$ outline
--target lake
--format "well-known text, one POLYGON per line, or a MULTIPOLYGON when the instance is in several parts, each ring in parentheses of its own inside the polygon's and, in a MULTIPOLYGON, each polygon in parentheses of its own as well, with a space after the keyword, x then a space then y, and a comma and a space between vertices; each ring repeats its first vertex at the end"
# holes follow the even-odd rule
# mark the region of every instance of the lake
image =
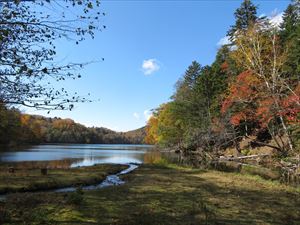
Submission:
POLYGON ((121 144, 119 145, 115 144, 109 145, 111 144, 51 144, 47 145, 38 145, 21 148, 9 148, 1 149, 0 154, 0 162, 33 162, 45 161, 68 162, 68 166, 72 167, 83 166, 90 166, 95 164, 104 163, 126 164, 133 163, 137 163, 139 164, 144 162, 144 156, 146 152, 153 148, 151 145, 125 145, 121 144))

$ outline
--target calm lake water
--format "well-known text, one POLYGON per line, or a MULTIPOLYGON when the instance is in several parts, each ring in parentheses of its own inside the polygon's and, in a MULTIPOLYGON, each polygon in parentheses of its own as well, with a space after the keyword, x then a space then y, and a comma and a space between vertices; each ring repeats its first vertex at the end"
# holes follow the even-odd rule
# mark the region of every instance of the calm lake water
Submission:
POLYGON ((32 146, 20 149, 21 148, 15 149, 12 148, 8 149, 1 149, 0 154, 0 162, 16 162, 37 161, 35 162, 44 161, 60 161, 69 162, 70 167, 84 166, 88 166, 101 163, 115 163, 119 164, 140 163, 144 163, 144 156, 146 152, 152 149, 152 145, 124 145, 92 144, 52 144, 50 145, 40 145, 32 146))

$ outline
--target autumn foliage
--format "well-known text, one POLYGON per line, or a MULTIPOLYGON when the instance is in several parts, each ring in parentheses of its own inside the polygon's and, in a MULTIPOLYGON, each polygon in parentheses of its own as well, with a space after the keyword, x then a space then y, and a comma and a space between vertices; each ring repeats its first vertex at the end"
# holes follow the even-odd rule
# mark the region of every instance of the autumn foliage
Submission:
MULTIPOLYGON (((159 107, 154 121, 149 121, 147 130, 149 137, 157 137, 150 140, 161 145, 179 146, 187 151, 195 151, 200 149, 216 152, 230 145, 240 151, 238 142, 245 138, 253 138, 254 142, 271 147, 277 150, 281 156, 297 153, 300 147, 299 141, 300 135, 300 92, 299 61, 300 57, 299 38, 300 19, 299 10, 291 13, 287 11, 284 15, 284 21, 280 29, 271 25, 267 18, 257 18, 254 5, 251 10, 242 4, 242 9, 238 9, 235 14, 237 21, 229 33, 232 43, 221 47, 218 52, 215 60, 212 65, 202 67, 199 63, 193 61, 177 84, 175 92, 172 97, 172 101, 159 107), (251 14, 252 21, 248 21, 251 14)), ((292 4, 288 7, 297 9, 298 6, 292 4)))
POLYGON ((145 143, 150 144, 154 144, 158 142, 158 136, 157 132, 158 126, 158 121, 157 117, 153 116, 149 118, 149 120, 146 127, 146 132, 145 143))

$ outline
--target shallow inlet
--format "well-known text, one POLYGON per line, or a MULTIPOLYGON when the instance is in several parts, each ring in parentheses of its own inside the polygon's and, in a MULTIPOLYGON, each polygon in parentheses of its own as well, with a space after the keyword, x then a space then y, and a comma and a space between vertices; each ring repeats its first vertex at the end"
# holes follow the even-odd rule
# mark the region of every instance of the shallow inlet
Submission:
MULTIPOLYGON (((93 185, 91 185, 80 187, 84 190, 93 190, 102 188, 110 186, 114 186, 121 185, 125 183, 119 176, 122 175, 127 174, 138 168, 138 165, 136 164, 127 164, 129 167, 126 169, 116 174, 110 175, 107 176, 106 179, 99 184, 93 185)), ((66 187, 68 188, 63 188, 55 189, 54 192, 71 192, 76 191, 77 188, 75 187, 66 187)))
MULTIPOLYGON (((81 186, 80 188, 83 190, 94 190, 111 186, 115 186, 124 184, 125 182, 120 177, 120 175, 128 174, 137 168, 139 164, 135 164, 132 163, 128 164, 124 164, 129 166, 127 168, 116 174, 108 175, 105 180, 98 184, 93 185, 81 186)), ((49 190, 46 191, 49 192, 55 192, 59 193, 66 192, 73 192, 77 190, 77 187, 74 187, 70 186, 72 187, 61 188, 49 190)), ((2 194, 4 195, 0 195, 0 201, 5 201, 8 194, 2 194)), ((27 192, 27 193, 31 193, 30 192, 27 192)), ((35 192, 31 192, 32 193, 34 193, 35 192)))

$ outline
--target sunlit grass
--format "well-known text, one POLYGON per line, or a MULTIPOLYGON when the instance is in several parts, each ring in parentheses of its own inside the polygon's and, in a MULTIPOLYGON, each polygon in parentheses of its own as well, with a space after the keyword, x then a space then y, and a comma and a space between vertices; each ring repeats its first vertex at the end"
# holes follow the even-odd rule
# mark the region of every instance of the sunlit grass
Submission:
MULTIPOLYGON (((75 205, 68 202, 68 194, 56 194, 52 193, 33 195, 18 202, 18 210, 15 204, 17 198, 12 196, 5 207, 9 214, 13 212, 15 216, 8 224, 24 219, 19 212, 25 209, 28 216, 37 209, 42 210, 46 218, 51 218, 53 224, 113 224, 124 225, 131 224, 135 225, 160 224, 266 224, 297 224, 300 219, 300 195, 299 188, 290 187, 273 181, 267 181, 257 176, 206 170, 194 169, 158 161, 157 163, 144 165, 130 174, 122 176, 127 181, 125 185, 84 192, 83 201, 75 205), (40 200, 34 202, 35 197, 40 200), (39 196, 43 196, 42 201, 39 196)), ((38 224, 39 218, 35 217, 30 219, 38 224)))

